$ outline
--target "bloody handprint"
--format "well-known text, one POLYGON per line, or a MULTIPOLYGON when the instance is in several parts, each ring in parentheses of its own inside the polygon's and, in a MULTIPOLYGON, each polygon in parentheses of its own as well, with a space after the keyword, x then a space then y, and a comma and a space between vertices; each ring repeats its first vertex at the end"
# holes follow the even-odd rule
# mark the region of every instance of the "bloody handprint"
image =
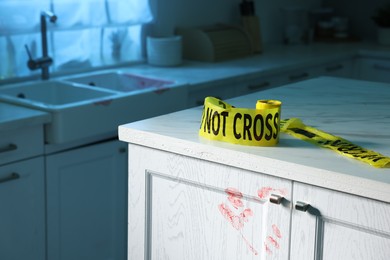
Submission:
POLYGON ((241 199, 243 196, 241 192, 234 188, 228 188, 224 190, 228 195, 228 200, 230 203, 236 210, 240 209, 238 214, 234 213, 232 209, 225 203, 219 204, 218 208, 221 213, 228 221, 240 234, 243 239, 251 251, 256 255, 258 254, 252 243, 249 242, 247 238, 243 235, 242 231, 244 224, 248 222, 249 218, 253 216, 253 212, 250 208, 246 208, 241 211, 241 209, 245 207, 241 199))

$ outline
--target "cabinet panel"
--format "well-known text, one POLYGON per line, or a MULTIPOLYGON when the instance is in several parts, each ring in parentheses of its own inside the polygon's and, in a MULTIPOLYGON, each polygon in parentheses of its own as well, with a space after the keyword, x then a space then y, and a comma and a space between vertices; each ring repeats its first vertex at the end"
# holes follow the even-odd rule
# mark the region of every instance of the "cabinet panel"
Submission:
POLYGON ((37 158, 10 164, 0 167, 0 259, 14 260, 27 259, 45 259, 45 227, 44 168, 44 161, 42 156, 37 158))
POLYGON ((346 61, 342 61, 330 63, 323 66, 321 66, 319 74, 321 75, 319 76, 327 76, 342 77, 349 78, 353 77, 353 62, 352 60, 348 60, 346 61))
POLYGON ((288 80, 283 77, 284 76, 277 75, 275 76, 270 76, 260 77, 243 82, 242 86, 239 86, 238 91, 239 89, 239 95, 244 95, 263 90, 280 86, 288 83, 288 80))
POLYGON ((223 100, 234 97, 238 95, 237 86, 233 84, 226 83, 224 84, 217 84, 210 86, 205 87, 201 86, 199 87, 197 86, 188 92, 188 96, 187 105, 188 108, 203 105, 204 103, 204 99, 209 96, 212 96, 223 100))
POLYGON ((126 170, 127 166, 125 145, 117 141, 111 141, 47 156, 47 214, 48 256, 49 260, 60 259, 81 259, 89 259, 100 260, 113 259, 117 260, 125 259, 126 247, 126 223, 127 209, 126 201, 127 181, 126 170))
POLYGON ((304 202, 311 205, 305 213, 297 210, 293 210, 292 217, 291 259, 323 259, 327 260, 338 259, 389 259, 390 255, 390 220, 388 217, 390 213, 390 205, 385 203, 347 194, 298 183, 294 183, 294 204, 298 201, 304 202))
POLYGON ((327 221, 325 221, 325 226, 323 232, 323 255, 322 259, 389 259, 390 255, 390 238, 388 234, 384 234, 360 227, 349 226, 342 223, 327 221), (340 250, 335 250, 337 248, 340 250))
POLYGON ((386 83, 390 83, 390 60, 373 59, 363 58, 362 58, 357 60, 358 66, 357 77, 360 79, 365 80, 382 82, 386 83))
POLYGON ((290 210, 289 205, 291 182, 222 165, 146 148, 130 145, 129 156, 131 167, 129 171, 129 186, 131 191, 129 195, 129 246, 128 259, 213 259, 288 259, 290 210), (279 205, 270 202, 271 194, 285 196, 283 202, 279 205), (153 157, 153 161, 146 160, 153 157))
POLYGON ((44 144, 43 127, 41 124, 36 126, 30 126, 26 128, 13 129, 12 131, 2 131, 0 141, 0 165, 14 161, 29 158, 43 154, 44 150, 43 146, 44 144))

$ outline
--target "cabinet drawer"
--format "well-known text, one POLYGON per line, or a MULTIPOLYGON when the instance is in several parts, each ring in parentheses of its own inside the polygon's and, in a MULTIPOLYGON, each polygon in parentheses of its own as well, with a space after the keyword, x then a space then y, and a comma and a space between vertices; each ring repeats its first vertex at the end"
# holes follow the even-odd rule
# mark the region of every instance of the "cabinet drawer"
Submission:
POLYGON ((205 97, 211 96, 223 100, 234 97, 238 95, 236 85, 222 84, 224 85, 216 85, 209 87, 190 90, 188 94, 188 99, 187 103, 188 107, 192 107, 199 106, 203 105, 205 97))
POLYGON ((319 71, 320 76, 327 76, 342 77, 351 78, 353 75, 353 69, 352 60, 348 60, 346 61, 342 61, 330 63, 323 66, 319 67, 320 73, 319 71))
POLYGON ((36 126, 6 131, 1 132, 0 145, 0 165, 23 159, 32 157, 43 154, 44 150, 44 146, 43 125, 38 125, 36 126))
POLYGON ((0 167, 0 259, 45 259, 45 201, 44 194, 45 190, 44 183, 44 158, 41 156, 35 158, 5 165, 0 167))
POLYGON ((390 83, 390 60, 370 59, 359 59, 358 62, 358 68, 357 73, 358 73, 357 77, 360 79, 365 80, 375 81, 387 83, 390 83))
POLYGON ((288 83, 288 81, 281 76, 279 75, 274 75, 276 76, 271 76, 259 77, 247 81, 242 84, 239 89, 239 93, 240 95, 244 95, 276 87, 283 85, 288 83))

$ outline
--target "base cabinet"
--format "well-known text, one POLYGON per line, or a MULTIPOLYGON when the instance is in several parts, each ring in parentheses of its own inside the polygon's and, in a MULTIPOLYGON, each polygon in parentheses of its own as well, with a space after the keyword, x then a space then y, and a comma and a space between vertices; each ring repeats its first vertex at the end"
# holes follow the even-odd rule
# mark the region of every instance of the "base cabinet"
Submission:
POLYGON ((83 260, 87 259, 104 260, 110 259, 119 260, 126 259, 126 229, 127 207, 126 201, 127 185, 127 159, 126 146, 118 141, 110 141, 52 155, 46 157, 47 173, 47 242, 48 260, 83 260))
POLYGON ((390 60, 388 59, 381 59, 365 58, 361 58, 357 60, 357 67, 356 71, 358 79, 372 81, 382 82, 386 83, 390 83, 390 60))
POLYGON ((128 259, 232 259, 288 259, 290 211, 289 202, 291 194, 291 182, 279 178, 271 177, 214 163, 194 159, 161 151, 130 145, 129 152, 129 162, 132 166, 129 170, 129 224, 128 231, 129 246, 128 259), (274 204, 270 202, 270 198, 275 198, 274 204), (277 199, 282 197, 286 198, 282 202, 277 199))
POLYGON ((259 173, 180 155, 130 144, 129 149, 129 178, 128 259, 233 259, 274 259, 285 260, 292 259, 319 260, 349 259, 356 260, 376 259, 381 260, 390 259, 390 204, 296 182, 259 173))
POLYGON ((44 158, 41 156, 33 159, 28 159, 14 163, 4 165, 0 167, 0 259, 9 260, 18 260, 23 259, 40 260, 45 259, 45 217, 44 158))
POLYGON ((294 201, 295 205, 298 203, 309 205, 306 212, 297 210, 293 210, 292 214, 291 237, 291 259, 321 259, 325 260, 342 259, 364 260, 368 259, 383 260, 390 259, 390 205, 385 203, 364 198, 299 183, 294 183, 293 187, 294 201))

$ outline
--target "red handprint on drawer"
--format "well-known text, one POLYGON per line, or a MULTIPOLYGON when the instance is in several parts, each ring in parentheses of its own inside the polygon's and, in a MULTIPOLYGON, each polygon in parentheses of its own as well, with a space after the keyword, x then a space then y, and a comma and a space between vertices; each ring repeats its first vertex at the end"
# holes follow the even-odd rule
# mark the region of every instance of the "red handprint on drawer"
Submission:
MULTIPOLYGON (((245 226, 250 223, 251 218, 255 215, 251 208, 245 206, 243 200, 243 194, 238 190, 234 188, 230 187, 225 189, 225 192, 228 196, 226 202, 218 205, 218 208, 220 212, 224 217, 232 226, 236 230, 237 230, 249 249, 254 255, 258 255, 258 251, 255 249, 253 241, 249 241, 247 237, 245 236, 243 231, 245 226)), ((272 224, 272 233, 268 235, 263 237, 264 249, 267 254, 272 254, 272 250, 280 248, 280 240, 282 237, 281 231, 276 224, 272 224)), ((261 187, 257 192, 257 197, 262 201, 267 200, 272 193, 277 193, 281 195, 286 196, 288 192, 286 189, 277 189, 270 187, 261 187)), ((261 242, 257 245, 260 246, 261 242)))
POLYGON ((248 246, 251 251, 256 255, 258 254, 252 243, 250 243, 248 239, 243 235, 242 230, 245 224, 245 223, 249 222, 249 218, 253 216, 253 211, 249 208, 244 208, 244 205, 242 201, 243 196, 241 192, 234 188, 228 188, 224 190, 228 195, 228 200, 233 208, 232 210, 226 203, 219 204, 218 208, 221 213, 228 221, 240 234, 243 239, 248 246), (234 209, 237 213, 233 212, 234 209))

